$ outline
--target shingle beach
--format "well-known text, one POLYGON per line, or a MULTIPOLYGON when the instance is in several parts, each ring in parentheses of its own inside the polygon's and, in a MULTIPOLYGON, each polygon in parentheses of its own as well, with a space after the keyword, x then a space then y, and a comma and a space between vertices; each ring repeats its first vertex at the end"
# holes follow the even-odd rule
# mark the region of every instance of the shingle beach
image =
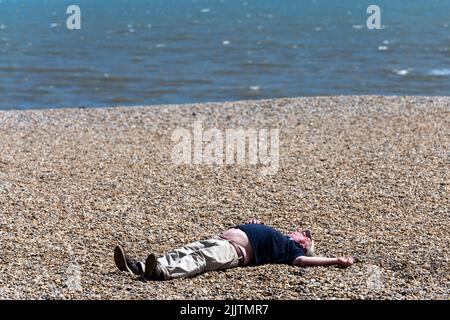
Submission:
POLYGON ((337 96, 166 106, 58 109, 0 112, 0 299, 361 299, 448 299, 450 295, 449 245, 450 237, 450 97, 423 97, 337 96), (318 254, 328 256, 353 255, 359 262, 347 269, 332 267, 301 268, 283 265, 268 265, 208 273, 194 278, 164 282, 142 282, 116 270, 112 257, 114 246, 120 242, 130 254, 144 259, 150 251, 160 254, 167 250, 201 238, 208 238, 231 226, 238 224, 254 216, 286 233, 297 228, 312 228, 318 254), (192 129, 194 121, 202 121, 203 127, 223 130, 234 128, 279 129, 280 156, 279 171, 273 175, 262 175, 255 165, 234 165, 220 166, 190 165, 176 166, 170 157, 174 143, 170 137, 177 128, 192 129))

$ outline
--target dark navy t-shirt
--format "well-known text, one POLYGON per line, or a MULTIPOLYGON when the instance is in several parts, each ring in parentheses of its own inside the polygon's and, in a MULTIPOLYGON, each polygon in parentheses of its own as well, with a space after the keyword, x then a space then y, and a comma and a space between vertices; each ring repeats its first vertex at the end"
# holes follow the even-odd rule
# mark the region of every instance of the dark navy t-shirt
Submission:
POLYGON ((269 263, 286 264, 292 264, 297 257, 304 255, 304 251, 302 247, 289 237, 283 234, 274 228, 261 224, 242 224, 235 227, 246 233, 253 248, 254 255, 251 264, 258 265, 269 263))

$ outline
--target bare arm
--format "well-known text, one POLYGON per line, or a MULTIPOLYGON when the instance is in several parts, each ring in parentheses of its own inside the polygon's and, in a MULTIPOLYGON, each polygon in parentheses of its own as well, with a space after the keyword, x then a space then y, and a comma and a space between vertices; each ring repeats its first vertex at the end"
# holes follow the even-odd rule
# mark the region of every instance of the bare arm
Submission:
POLYGON ((314 266, 320 266, 339 265, 344 267, 348 267, 352 265, 354 263, 354 259, 351 257, 328 258, 326 257, 316 257, 300 256, 294 260, 293 264, 297 266, 303 267, 314 266))

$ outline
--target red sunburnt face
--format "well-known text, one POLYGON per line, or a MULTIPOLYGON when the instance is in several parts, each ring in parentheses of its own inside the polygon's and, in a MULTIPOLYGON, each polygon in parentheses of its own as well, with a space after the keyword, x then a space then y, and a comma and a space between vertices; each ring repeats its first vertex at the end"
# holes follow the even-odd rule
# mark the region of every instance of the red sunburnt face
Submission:
POLYGON ((292 232, 289 236, 293 239, 304 248, 309 248, 311 244, 311 239, 307 236, 307 232, 305 231, 294 231, 296 232, 292 232))

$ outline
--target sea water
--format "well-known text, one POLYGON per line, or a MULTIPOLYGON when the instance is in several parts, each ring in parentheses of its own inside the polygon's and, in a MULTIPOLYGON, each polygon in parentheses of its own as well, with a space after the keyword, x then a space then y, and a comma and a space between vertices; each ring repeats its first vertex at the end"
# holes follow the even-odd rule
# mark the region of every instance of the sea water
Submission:
POLYGON ((379 0, 375 1, 333 0, 128 0, 26 0, 0 0, 0 109, 79 107, 93 107, 165 104, 322 95, 378 94, 387 95, 448 95, 450 91, 450 1, 440 0, 379 0), (81 30, 68 30, 66 9, 71 5, 79 5, 81 30), (373 3, 380 7, 381 29, 367 29, 368 8, 373 3))

